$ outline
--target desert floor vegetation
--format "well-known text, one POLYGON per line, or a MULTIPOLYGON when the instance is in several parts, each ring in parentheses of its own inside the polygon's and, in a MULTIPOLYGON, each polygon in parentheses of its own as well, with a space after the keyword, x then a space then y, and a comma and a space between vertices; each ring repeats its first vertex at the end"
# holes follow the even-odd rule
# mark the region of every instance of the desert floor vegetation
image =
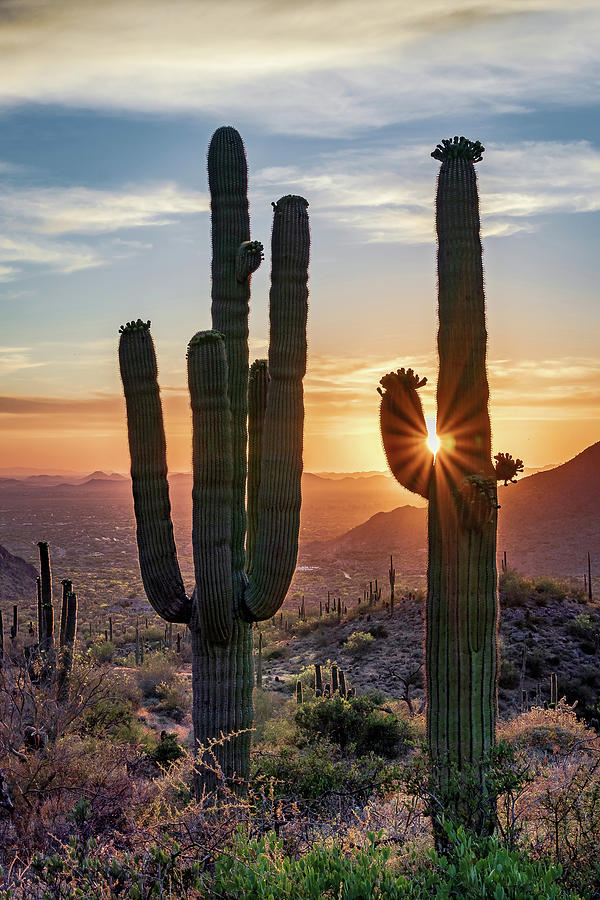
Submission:
MULTIPOLYGON (((373 687, 348 698, 338 692, 316 696, 313 664, 308 662, 289 677, 303 684, 303 703, 283 681, 254 690, 255 717, 249 782, 245 791, 223 778, 214 749, 204 756, 204 765, 213 766, 220 786, 216 793, 194 798, 189 664, 166 651, 149 654, 139 667, 118 665, 99 659, 93 647, 76 655, 68 704, 56 705, 52 685, 33 682, 18 653, 6 653, 0 684, 2 805, 0 812, 1 897, 9 898, 300 897, 521 897, 598 897, 600 829, 600 743, 595 729, 578 714, 577 705, 560 698, 550 708, 532 705, 499 723, 498 742, 490 768, 490 788, 499 794, 497 828, 493 838, 478 838, 447 822, 449 849, 445 855, 435 850, 428 811, 436 800, 428 769, 424 715, 418 702, 409 710, 400 680, 388 680, 388 690, 373 687), (41 743, 34 747, 23 738, 32 720, 41 743)), ((264 668, 287 664, 312 636, 295 636, 284 657, 269 652, 282 638, 273 627, 272 642, 264 638, 264 668)), ((371 614, 373 627, 391 628, 385 607, 371 614)), ((321 678, 331 684, 336 659, 322 658, 321 678)))

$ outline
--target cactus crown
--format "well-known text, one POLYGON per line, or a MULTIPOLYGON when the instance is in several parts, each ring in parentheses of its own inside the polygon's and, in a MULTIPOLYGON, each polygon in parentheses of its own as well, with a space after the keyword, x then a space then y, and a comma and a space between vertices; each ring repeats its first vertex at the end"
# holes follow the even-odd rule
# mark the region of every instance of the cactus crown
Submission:
POLYGON ((454 159, 461 159, 475 163, 482 160, 485 149, 482 144, 478 141, 473 142, 463 136, 460 137, 456 136, 452 139, 444 139, 431 154, 433 158, 442 162, 454 159))
POLYGON ((145 322, 138 318, 136 321, 132 321, 128 322, 124 325, 120 325, 119 333, 123 334, 141 331, 148 331, 151 324, 150 320, 145 321, 145 322))
POLYGON ((290 194, 282 197, 276 202, 272 201, 272 206, 275 211, 280 211, 287 204, 293 202, 302 202, 307 209, 309 205, 308 200, 298 195, 294 195, 290 194))
POLYGON ((249 378, 251 381, 256 378, 260 376, 260 374, 268 368, 268 359, 256 359, 251 365, 249 371, 249 378))

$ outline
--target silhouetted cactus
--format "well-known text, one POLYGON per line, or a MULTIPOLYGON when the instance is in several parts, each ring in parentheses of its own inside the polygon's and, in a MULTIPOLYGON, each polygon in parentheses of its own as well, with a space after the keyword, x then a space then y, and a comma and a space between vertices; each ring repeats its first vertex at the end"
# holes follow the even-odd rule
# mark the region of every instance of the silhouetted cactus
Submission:
POLYGON ((62 585, 62 595, 61 616, 59 640, 59 647, 63 647, 65 640, 65 633, 67 625, 68 609, 68 597, 72 590, 72 582, 68 579, 63 579, 61 583, 62 585))
MULTIPOLYGON (((77 596, 70 588, 66 600, 65 621, 63 630, 61 622, 61 638, 58 673, 57 699, 58 703, 66 703, 69 697, 70 679, 72 668, 77 626, 77 596)), ((71 582, 67 580, 67 584, 72 588, 71 582)))
POLYGON ((340 669, 338 674, 339 680, 339 692, 341 697, 345 699, 347 696, 347 692, 345 675, 344 671, 340 669))
POLYGON ((299 679, 296 684, 296 696, 297 704, 299 705, 303 703, 303 692, 302 683, 299 679))
MULTIPOLYGON (((495 741, 497 652, 496 633, 498 616, 496 554, 497 479, 511 481, 523 465, 508 454, 497 454, 497 469, 492 462, 486 366, 486 325, 478 197, 474 163, 480 160, 484 149, 480 143, 457 138, 440 144, 431 156, 441 161, 437 190, 436 219, 438 242, 439 331, 438 335, 439 369, 437 388, 437 431, 441 444, 435 460, 427 445, 428 433, 417 389, 426 382, 411 370, 400 369, 381 379, 381 430, 388 464, 400 484, 429 500, 428 527, 429 549, 426 617, 427 731, 436 794, 451 817, 487 834, 493 826, 495 798, 487 796, 484 762, 495 741), (460 793, 450 793, 451 770, 455 767, 461 777, 474 777, 480 788, 476 815, 460 793)), ((439 837, 439 820, 434 813, 434 824, 439 837)))
POLYGON ((322 696, 323 692, 323 687, 321 667, 319 664, 315 664, 315 696, 318 697, 322 696))
POLYGON ((10 631, 10 636, 13 641, 16 639, 18 632, 18 605, 14 603, 13 608, 13 622, 10 631))
POLYGON ((336 663, 332 663, 331 668, 331 691, 333 695, 338 691, 339 687, 338 676, 338 667, 336 663))
MULTIPOLYGON (((285 196, 273 206, 269 361, 255 367, 248 377, 248 308, 251 276, 262 259, 262 245, 250 240, 246 160, 242 141, 236 130, 227 126, 214 133, 207 156, 212 216, 212 331, 199 332, 188 344, 188 374, 193 420, 193 520, 192 539, 196 587, 190 597, 186 595, 177 559, 170 516, 164 433, 154 350, 148 324, 139 320, 122 327, 119 359, 127 406, 132 481, 141 572, 148 599, 163 619, 188 624, 192 633, 194 734, 197 747, 224 735, 236 735, 215 748, 224 776, 248 779, 252 712, 252 622, 271 618, 282 604, 295 569, 299 525, 303 419, 303 379, 306 363, 307 270, 309 255, 308 203, 301 197, 285 196), (247 461, 247 415, 251 442, 247 461), (247 511, 245 503, 247 470, 249 474, 247 511)), ((214 777, 196 778, 196 790, 216 784, 214 777)))
POLYGON ((40 590, 39 595, 41 620, 40 625, 40 653, 51 653, 54 649, 54 614, 52 602, 52 580, 49 550, 47 542, 41 540, 38 544, 40 563, 40 590))

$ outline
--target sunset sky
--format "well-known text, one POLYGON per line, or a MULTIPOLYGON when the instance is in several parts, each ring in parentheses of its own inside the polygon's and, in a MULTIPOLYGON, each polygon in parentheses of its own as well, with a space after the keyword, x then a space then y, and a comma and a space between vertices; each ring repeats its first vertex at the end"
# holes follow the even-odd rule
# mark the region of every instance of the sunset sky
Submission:
POLYGON ((190 469, 191 443, 185 370, 186 344, 197 330, 210 327, 210 232, 205 155, 212 132, 222 123, 237 126, 247 147, 252 235, 267 245, 266 260, 252 281, 251 355, 265 356, 267 344, 271 201, 289 192, 307 197, 312 228, 305 466, 310 471, 386 469, 378 429, 378 381, 382 374, 403 364, 430 379, 423 393, 427 416, 435 417, 436 307, 434 205, 437 164, 429 155, 441 138, 465 134, 487 148, 478 169, 483 230, 489 333, 488 351, 494 452, 507 449, 531 466, 559 463, 600 439, 600 252, 600 7, 595 0, 423 0, 419 5, 401 0, 262 0, 0 0, 0 370, 1 468, 127 471, 129 462, 116 350, 119 325, 132 318, 150 319, 159 359, 171 470, 190 469))

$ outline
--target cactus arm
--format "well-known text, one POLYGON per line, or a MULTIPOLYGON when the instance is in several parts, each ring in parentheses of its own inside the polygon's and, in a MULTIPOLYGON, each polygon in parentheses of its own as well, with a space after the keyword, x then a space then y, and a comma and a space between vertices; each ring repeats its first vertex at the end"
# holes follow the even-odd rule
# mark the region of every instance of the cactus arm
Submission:
POLYGON ((272 237, 272 267, 270 305, 269 381, 263 438, 257 533, 250 581, 245 597, 245 612, 258 621, 273 616, 284 601, 296 565, 300 517, 304 408, 302 380, 306 370, 306 326, 308 303, 309 224, 306 199, 287 195, 274 204, 274 219, 272 237))
POLYGON ((228 366, 228 389, 232 422, 233 471, 232 540, 232 559, 235 597, 241 596, 245 582, 244 569, 246 520, 245 496, 246 490, 247 401, 248 379, 248 318, 251 274, 259 265, 262 258, 262 245, 251 241, 247 193, 247 163, 242 139, 234 128, 227 126, 217 129, 211 140, 208 153, 208 174, 211 199, 212 247, 212 328, 224 334, 228 366))
POLYGON ((157 375, 156 357, 148 323, 139 320, 122 327, 119 348, 120 369, 126 401, 132 484, 141 575, 148 598, 156 612, 168 621, 186 623, 190 621, 192 606, 186 595, 178 563, 171 519, 163 420, 157 375))
POLYGON ((253 362, 249 375, 248 406, 248 435, 249 439, 248 460, 247 513, 248 518, 246 548, 246 574, 251 575, 256 537, 258 514, 258 500, 259 496, 263 433, 266 408, 269 377, 267 360, 260 359, 253 362))
POLYGON ((407 489, 422 496, 427 499, 433 461, 433 455, 427 444, 428 433, 421 403, 417 390, 427 381, 414 374, 412 369, 402 369, 382 377, 378 390, 381 396, 380 411, 380 422, 383 445, 388 464, 395 478, 407 489))
POLYGON ((188 346, 188 376, 193 422, 193 488, 192 539, 199 619, 209 641, 216 643, 225 643, 231 635, 233 619, 233 600, 231 548, 233 464, 227 364, 223 335, 213 330, 195 334, 188 346))

